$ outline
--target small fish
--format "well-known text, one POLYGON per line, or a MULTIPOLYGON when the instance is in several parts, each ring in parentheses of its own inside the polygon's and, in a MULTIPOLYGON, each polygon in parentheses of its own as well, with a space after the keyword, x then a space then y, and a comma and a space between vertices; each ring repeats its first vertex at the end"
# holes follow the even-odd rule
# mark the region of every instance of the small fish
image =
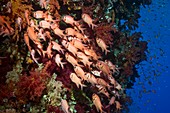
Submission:
POLYGON ((47 50, 44 52, 47 54, 48 58, 52 58, 53 54, 52 56, 52 43, 50 41, 48 44, 47 50))
POLYGON ((60 56, 60 54, 56 54, 55 59, 55 61, 59 67, 60 66, 63 70, 64 68, 64 64, 66 64, 66 63, 61 61, 62 59, 60 56))
POLYGON ((100 78, 96 78, 97 82, 97 84, 101 85, 105 87, 108 87, 109 90, 111 87, 104 79, 100 78))
POLYGON ((109 105, 111 105, 115 103, 115 101, 116 97, 114 96, 112 96, 109 102, 109 105))
POLYGON ((82 17, 83 21, 88 24, 88 26, 92 28, 92 29, 98 25, 93 24, 93 20, 88 14, 84 13, 83 12, 82 17))
POLYGON ((106 44, 102 39, 97 37, 96 40, 97 44, 102 50, 103 53, 105 50, 105 54, 106 56, 108 52, 109 52, 111 51, 107 50, 108 46, 106 44))
POLYGON ((96 79, 92 74, 87 72, 86 74, 85 72, 85 75, 87 79, 87 81, 91 83, 93 85, 97 84, 97 80, 96 79))
POLYGON ((75 21, 73 17, 69 15, 66 15, 62 17, 62 19, 65 23, 70 24, 73 26, 76 25, 77 21, 75 21))
POLYGON ((104 86, 100 85, 96 85, 96 86, 98 89, 99 93, 101 93, 105 95, 106 97, 110 98, 109 94, 107 90, 104 86))
POLYGON ((28 9, 26 11, 25 9, 24 16, 26 20, 28 25, 30 25, 30 19, 29 21, 30 11, 28 9))
POLYGON ((46 41, 46 34, 42 32, 44 32, 43 28, 40 28, 38 34, 37 33, 38 38, 43 40, 46 41))
POLYGON ((117 73, 118 75, 119 71, 120 68, 117 68, 116 65, 115 65, 109 60, 105 60, 105 62, 109 67, 112 72, 112 74, 117 73))
POLYGON ((39 64, 37 60, 37 58, 35 58, 35 51, 36 50, 32 49, 30 55, 31 53, 31 56, 33 60, 36 64, 39 64))
POLYGON ((69 110, 69 106, 67 100, 62 99, 61 102, 61 107, 64 113, 70 113, 69 110))
POLYGON ((28 25, 27 32, 27 33, 30 39, 35 43, 35 42, 39 42, 38 38, 35 32, 34 31, 34 27, 29 26, 31 27, 29 27, 28 25))
POLYGON ((80 67, 78 66, 74 66, 74 70, 77 75, 83 80, 87 80, 87 78, 86 78, 84 70, 80 67))
POLYGON ((22 18, 21 17, 17 17, 16 22, 18 24, 19 30, 20 32, 22 28, 22 18))
POLYGON ((122 87, 121 86, 117 81, 116 84, 115 88, 119 90, 122 90, 122 87))
POLYGON ((94 93, 92 96, 92 99, 93 103, 95 106, 98 112, 100 111, 100 113, 104 112, 103 111, 102 109, 103 107, 101 103, 101 101, 98 95, 94 93))
POLYGON ((35 25, 35 22, 32 18, 30 21, 30 25, 29 26, 34 28, 39 31, 39 29, 37 25, 35 25))
POLYGON ((80 85, 81 86, 81 90, 82 90, 84 89, 82 88, 87 86, 81 83, 81 79, 74 73, 71 73, 70 76, 71 81, 75 83, 78 89, 80 85))
POLYGON ((108 78, 110 82, 110 83, 114 85, 115 88, 116 85, 116 81, 114 77, 110 76, 108 76, 108 78))
POLYGON ((112 96, 109 102, 109 104, 104 108, 107 108, 114 104, 115 102, 116 97, 114 96, 112 96))
POLYGON ((100 70, 106 75, 108 76, 112 76, 109 66, 104 62, 100 60, 98 60, 97 64, 96 62, 96 67, 100 70))
POLYGON ((51 27, 51 26, 50 22, 48 22, 45 20, 41 20, 39 23, 39 27, 41 27, 45 29, 47 28, 48 29, 52 28, 51 27))
POLYGON ((97 55, 93 49, 84 48, 83 51, 86 55, 90 56, 93 60, 97 60, 101 57, 97 56, 97 55))
POLYGON ((66 28, 65 31, 64 31, 67 36, 76 36, 74 35, 78 32, 77 31, 70 27, 68 28, 66 28))
POLYGON ((74 48, 74 45, 72 43, 65 41, 67 40, 62 40, 62 42, 61 42, 64 47, 75 56, 78 56, 76 55, 78 50, 75 46, 74 48))
POLYGON ((67 52, 66 51, 65 56, 66 60, 70 63, 71 63, 73 67, 76 66, 80 66, 75 58, 72 56, 67 52))
POLYGON ((85 43, 90 41, 89 40, 87 36, 82 34, 83 33, 76 32, 75 36, 79 39, 85 43))
POLYGON ((45 13, 44 20, 50 22, 55 22, 60 20, 53 20, 53 17, 49 14, 46 12, 45 13))
POLYGON ((53 47, 52 45, 52 49, 56 50, 61 53, 64 54, 64 49, 62 49, 61 44, 60 46, 57 42, 53 41, 52 40, 53 47))
POLYGON ((93 62, 90 62, 89 59, 91 59, 82 52, 77 52, 77 56, 80 60, 86 67, 87 65, 89 69, 90 67, 93 62))
POLYGON ((65 37, 64 32, 63 34, 64 30, 61 30, 57 24, 51 24, 51 29, 53 30, 54 34, 55 34, 61 38, 65 37))
POLYGON ((82 51, 86 48, 87 45, 83 44, 80 40, 76 39, 72 39, 71 42, 74 46, 75 47, 78 49, 82 51))
POLYGON ((29 42, 29 38, 27 33, 24 33, 24 40, 27 46, 29 51, 31 52, 31 47, 29 42))
POLYGON ((43 10, 43 8, 47 9, 47 1, 45 0, 40 0, 39 3, 39 4, 43 10))
POLYGON ((45 17, 43 16, 45 16, 43 11, 39 10, 34 12, 33 13, 33 17, 37 19, 41 19, 45 17))
POLYGON ((121 109, 122 106, 119 101, 115 101, 116 107, 117 110, 121 110, 122 108, 121 109))

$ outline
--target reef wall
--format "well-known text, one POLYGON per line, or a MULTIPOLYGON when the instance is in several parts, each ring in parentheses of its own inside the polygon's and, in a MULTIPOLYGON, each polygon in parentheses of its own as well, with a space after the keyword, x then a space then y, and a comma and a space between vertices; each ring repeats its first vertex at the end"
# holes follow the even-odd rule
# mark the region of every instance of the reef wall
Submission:
POLYGON ((139 40, 142 38, 141 33, 137 32, 131 35, 130 31, 138 27, 138 22, 140 5, 149 5, 152 1, 138 0, 127 1, 123 0, 40 0, 34 0, 30 1, 26 0, 1 0, 0 7, 0 76, 0 112, 14 113, 18 112, 45 113, 63 113, 82 113, 87 112, 91 113, 104 112, 110 113, 117 112, 128 111, 128 104, 132 101, 126 94, 126 89, 131 87, 135 81, 135 79, 138 75, 134 67, 138 63, 146 58, 145 52, 147 49, 147 42, 139 40), (125 20, 124 24, 121 24, 121 20, 125 20))

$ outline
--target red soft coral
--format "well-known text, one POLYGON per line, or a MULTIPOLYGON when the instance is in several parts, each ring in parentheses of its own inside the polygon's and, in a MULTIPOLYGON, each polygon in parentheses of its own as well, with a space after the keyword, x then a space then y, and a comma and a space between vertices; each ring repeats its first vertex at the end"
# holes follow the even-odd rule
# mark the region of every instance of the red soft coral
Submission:
POLYGON ((38 98, 41 97, 42 93, 45 88, 45 84, 46 78, 44 75, 44 73, 41 73, 37 71, 32 71, 34 72, 30 72, 30 76, 24 75, 20 78, 20 80, 17 85, 18 89, 17 90, 17 96, 22 97, 24 100, 23 96, 24 97, 29 100, 29 99, 31 100, 35 100, 38 96, 38 98))

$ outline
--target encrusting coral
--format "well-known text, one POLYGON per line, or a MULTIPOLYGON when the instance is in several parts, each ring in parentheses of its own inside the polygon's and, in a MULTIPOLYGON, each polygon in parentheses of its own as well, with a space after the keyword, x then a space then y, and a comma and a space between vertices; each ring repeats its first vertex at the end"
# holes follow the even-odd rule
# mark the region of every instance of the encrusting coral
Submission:
MULTIPOLYGON (((0 111, 6 111, 10 109, 16 112, 54 112, 58 113, 62 112, 67 113, 79 113, 88 112, 92 113, 101 112, 121 112, 126 106, 128 98, 125 91, 128 88, 135 77, 133 76, 134 65, 145 59, 145 51, 147 48, 147 42, 138 41, 142 34, 136 33, 131 36, 127 36, 128 31, 125 31, 119 23, 121 18, 125 16, 122 11, 122 17, 118 14, 120 11, 120 7, 123 7, 124 11, 131 14, 126 5, 126 2, 121 1, 116 1, 107 0, 107 2, 94 0, 90 0, 86 1, 82 0, 34 0, 30 1, 26 0, 12 0, 7 2, 3 1, 1 4, 8 6, 1 9, 2 13, 0 13, 0 36, 1 43, 0 48, 4 51, 0 51, 2 57, 7 57, 12 65, 12 69, 3 73, 2 78, 6 80, 0 84, 4 93, 0 95, 4 98, 0 98, 1 104, 0 111), (4 50, 8 46, 8 51, 4 50)), ((136 26, 138 17, 134 18, 134 11, 133 13, 132 19, 128 25, 129 27, 136 26)), ((4 66, 3 61, 1 61, 4 66)))

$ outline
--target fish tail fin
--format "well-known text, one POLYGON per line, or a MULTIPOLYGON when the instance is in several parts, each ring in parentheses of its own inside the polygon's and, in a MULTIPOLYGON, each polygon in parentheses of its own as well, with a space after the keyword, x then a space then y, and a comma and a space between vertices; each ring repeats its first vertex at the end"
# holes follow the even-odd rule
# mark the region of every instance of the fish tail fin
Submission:
POLYGON ((88 87, 86 85, 82 84, 81 85, 81 90, 83 90, 83 87, 88 87))
POLYGON ((94 24, 90 25, 92 26, 92 29, 95 29, 93 28, 98 26, 94 24))
POLYGON ((111 51, 106 49, 105 51, 105 55, 108 55, 106 54, 110 52, 111 51))

